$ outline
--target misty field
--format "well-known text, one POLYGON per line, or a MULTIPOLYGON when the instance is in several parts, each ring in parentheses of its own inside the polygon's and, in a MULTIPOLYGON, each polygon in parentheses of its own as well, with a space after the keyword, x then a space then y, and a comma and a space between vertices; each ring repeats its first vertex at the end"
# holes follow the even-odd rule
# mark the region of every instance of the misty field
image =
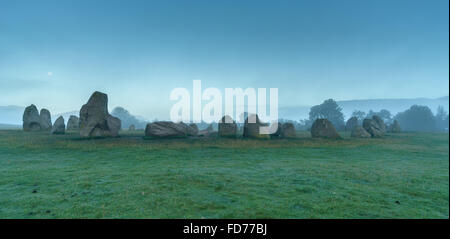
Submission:
POLYGON ((55 136, 44 133, 27 133, 17 130, 0 130, 0 218, 449 218, 449 134, 418 133, 388 134, 384 139, 352 139, 343 132, 344 140, 327 140, 311 139, 307 132, 298 132, 298 139, 251 140, 247 139, 191 139, 145 140, 142 132, 129 133, 123 132, 121 138, 87 140, 73 134, 55 136))

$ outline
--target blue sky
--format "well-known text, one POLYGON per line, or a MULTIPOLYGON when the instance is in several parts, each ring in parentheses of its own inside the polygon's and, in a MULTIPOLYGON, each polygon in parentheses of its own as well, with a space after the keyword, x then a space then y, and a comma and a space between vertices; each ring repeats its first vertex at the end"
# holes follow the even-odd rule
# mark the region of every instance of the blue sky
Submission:
POLYGON ((83 1, 19 1, 0 2, 0 105, 28 105, 32 103, 55 112, 78 110, 93 91, 99 90, 109 94, 110 108, 121 105, 134 113, 151 119, 167 117, 172 103, 169 99, 170 91, 176 87, 191 88, 193 79, 201 79, 204 87, 230 88, 241 87, 279 87, 279 106, 308 105, 317 104, 330 97, 337 100, 379 98, 438 97, 448 95, 449 80, 449 0, 410 0, 274 1, 83 1))

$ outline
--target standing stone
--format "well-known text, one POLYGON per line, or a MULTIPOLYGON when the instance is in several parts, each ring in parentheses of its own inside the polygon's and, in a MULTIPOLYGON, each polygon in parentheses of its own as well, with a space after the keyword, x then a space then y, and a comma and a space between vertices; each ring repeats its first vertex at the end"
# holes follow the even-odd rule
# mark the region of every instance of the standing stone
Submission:
POLYGON ((119 133, 121 126, 121 121, 117 118, 110 115, 108 111, 108 97, 106 94, 99 92, 94 92, 91 96, 87 103, 88 104, 83 105, 80 111, 80 135, 83 137, 117 137, 119 133))
POLYGON ((363 128, 370 134, 372 138, 382 137, 384 135, 384 131, 383 130, 377 122, 373 119, 364 119, 363 124, 363 128))
POLYGON ((358 125, 358 121, 357 117, 351 117, 346 123, 345 130, 347 131, 351 131, 358 125))
POLYGON ((157 121, 159 122, 148 123, 146 126, 145 132, 145 136, 155 138, 168 138, 185 137, 188 135, 187 132, 186 124, 182 123, 176 123, 169 121, 157 121))
POLYGON ((375 114, 372 118, 379 126, 379 127, 383 133, 383 135, 386 131, 386 126, 384 122, 381 117, 380 117, 376 115, 375 114))
POLYGON ((261 122, 257 114, 250 114, 246 119, 244 124, 244 128, 243 137, 246 138, 260 138, 265 139, 270 138, 270 134, 260 134, 260 127, 266 126, 268 125, 262 122, 261 122))
POLYGON ((32 105, 29 106, 25 108, 23 116, 23 130, 27 132, 32 131, 40 131, 41 129, 41 121, 38 110, 37 110, 36 106, 32 104, 32 105))
POLYGON ((53 126, 51 132, 53 134, 65 134, 65 130, 66 126, 65 125, 64 119, 61 115, 60 117, 58 117, 53 126))
POLYGON ((78 131, 79 129, 79 118, 77 116, 71 115, 69 118, 67 125, 67 131, 78 131))
POLYGON ((400 125, 397 120, 394 120, 393 124, 390 126, 390 130, 388 130, 392 133, 399 133, 401 132, 401 128, 400 125))
POLYGON ((281 129, 281 136, 284 138, 294 138, 296 137, 296 133, 295 126, 291 123, 287 122, 289 123, 286 123, 282 124, 281 129))
POLYGON ((128 130, 131 131, 135 131, 135 125, 133 124, 131 125, 130 125, 128 130))
POLYGON ((335 128, 331 122, 326 119, 316 119, 311 128, 311 136, 314 138, 325 138, 340 139, 341 137, 337 132, 335 128))
POLYGON ((226 115, 227 116, 223 116, 219 122, 218 127, 218 135, 221 137, 236 137, 237 133, 237 125, 233 119, 230 116, 226 115))
POLYGON ((351 133, 351 137, 358 138, 370 138, 371 136, 362 126, 358 125, 355 127, 354 127, 351 133))
POLYGON ((188 135, 193 136, 197 136, 199 132, 199 130, 197 124, 193 123, 191 123, 190 125, 189 123, 190 130, 189 128, 188 135))
POLYGON ((51 131, 52 127, 52 124, 50 112, 46 109, 41 109, 40 114, 40 120, 41 130, 47 131, 51 131))

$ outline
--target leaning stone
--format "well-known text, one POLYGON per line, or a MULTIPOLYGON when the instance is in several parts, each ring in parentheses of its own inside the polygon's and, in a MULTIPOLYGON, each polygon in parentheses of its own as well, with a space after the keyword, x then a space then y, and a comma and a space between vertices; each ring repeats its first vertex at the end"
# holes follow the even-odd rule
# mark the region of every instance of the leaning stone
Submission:
POLYGON ((355 127, 354 127, 351 133, 351 137, 358 138, 370 138, 371 136, 362 126, 358 125, 355 127))
POLYGON ((326 119, 316 119, 311 128, 311 136, 314 138, 325 138, 340 139, 341 137, 337 132, 335 128, 331 122, 326 119))
POLYGON ((372 118, 379 126, 379 127, 383 133, 383 135, 386 131, 386 126, 384 122, 381 117, 380 117, 376 115, 375 114, 372 118))
POLYGON ((370 134, 372 138, 376 138, 381 137, 384 135, 384 131, 376 121, 372 119, 364 119, 363 124, 363 128, 370 134))
POLYGON ((66 126, 65 125, 64 118, 61 116, 57 118, 57 119, 53 125, 51 132, 53 134, 65 134, 65 130, 66 126))
POLYGON ((121 126, 121 122, 119 118, 114 117, 109 114, 108 109, 108 97, 106 94, 99 92, 94 92, 91 96, 88 102, 81 108, 80 113, 80 135, 83 137, 117 137, 119 133, 121 126))

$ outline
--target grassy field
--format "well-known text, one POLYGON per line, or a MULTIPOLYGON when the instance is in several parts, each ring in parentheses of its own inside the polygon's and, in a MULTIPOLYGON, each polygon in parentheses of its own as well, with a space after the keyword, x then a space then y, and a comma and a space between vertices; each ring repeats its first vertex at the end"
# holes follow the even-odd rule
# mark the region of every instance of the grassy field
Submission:
POLYGON ((131 133, 124 132, 120 138, 87 140, 81 139, 75 134, 53 136, 45 133, 26 133, 16 130, 1 130, 0 135, 0 218, 449 218, 449 134, 408 133, 389 135, 382 139, 352 139, 343 132, 344 140, 330 140, 310 139, 308 133, 299 133, 299 138, 290 140, 196 139, 144 140, 141 132, 131 133))

